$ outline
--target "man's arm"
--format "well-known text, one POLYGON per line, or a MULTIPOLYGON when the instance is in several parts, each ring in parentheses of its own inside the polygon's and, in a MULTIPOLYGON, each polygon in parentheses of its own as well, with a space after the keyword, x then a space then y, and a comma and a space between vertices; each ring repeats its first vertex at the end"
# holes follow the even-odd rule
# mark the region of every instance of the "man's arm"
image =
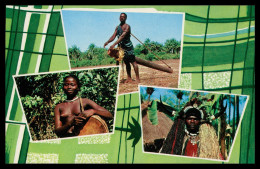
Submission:
POLYGON ((104 49, 106 45, 107 45, 114 40, 116 36, 117 30, 118 27, 117 26, 113 34, 109 39, 108 41, 104 43, 104 49))
POLYGON ((130 32, 130 26, 128 25, 126 25, 126 27, 122 34, 114 44, 110 46, 110 49, 113 49, 115 46, 116 45, 122 41, 126 35, 126 34, 130 32))

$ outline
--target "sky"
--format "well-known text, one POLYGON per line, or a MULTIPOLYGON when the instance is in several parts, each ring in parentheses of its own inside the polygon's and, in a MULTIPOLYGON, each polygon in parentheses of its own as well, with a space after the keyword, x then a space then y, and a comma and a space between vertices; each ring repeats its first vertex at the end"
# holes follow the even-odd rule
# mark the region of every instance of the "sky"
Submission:
MULTIPOLYGON (((81 51, 87 50, 90 44, 93 43, 98 47, 103 47, 104 43, 111 37, 114 32, 116 27, 120 24, 119 17, 121 12, 93 11, 62 10, 63 26, 64 24, 65 35, 68 49, 73 45, 77 45, 81 51)), ((167 39, 175 38, 176 40, 181 41, 183 35, 182 34, 183 14, 178 13, 145 13, 127 12, 127 18, 126 23, 130 25, 131 29, 131 33, 143 42, 148 38, 152 41, 156 41, 163 44, 167 39)), ((131 37, 131 42, 132 40, 134 46, 140 43, 133 37, 131 37)), ((108 49, 113 42, 112 42, 105 47, 108 49)))

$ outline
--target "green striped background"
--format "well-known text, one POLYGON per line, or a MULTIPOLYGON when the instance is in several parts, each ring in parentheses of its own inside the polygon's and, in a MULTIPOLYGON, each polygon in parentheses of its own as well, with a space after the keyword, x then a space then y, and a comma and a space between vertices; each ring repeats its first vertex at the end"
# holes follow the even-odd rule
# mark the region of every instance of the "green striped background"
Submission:
POLYGON ((255 25, 255 7, 249 5, 219 6, 213 5, 195 6, 88 6, 34 5, 36 6, 6 6, 6 21, 5 64, 6 68, 5 75, 5 107, 6 124, 5 150, 6 163, 243 163, 255 163, 255 97, 255 67, 255 33, 249 29, 248 33, 238 34, 238 29, 249 28, 255 25), (12 75, 63 70, 70 70, 60 13, 60 9, 78 8, 104 8, 108 9, 129 8, 154 8, 161 11, 176 12, 185 12, 184 36, 181 72, 179 87, 190 89, 199 89, 231 93, 249 95, 250 97, 239 132, 232 151, 229 162, 222 162, 162 155, 142 153, 142 140, 140 136, 139 93, 119 95, 114 134, 105 136, 84 137, 36 143, 29 142, 29 136, 17 94, 13 87, 13 80, 12 75), (193 38, 197 35, 215 34, 234 31, 234 35, 214 38, 193 38), (38 55, 43 56, 36 71, 38 55), (29 15, 31 15, 28 22, 24 22, 29 15), (47 24, 47 28, 43 27, 47 24))
POLYGON ((32 6, 33 10, 27 10, 22 6, 6 6, 6 25, 5 60, 5 65, 6 69, 5 74, 5 104, 6 126, 6 135, 5 139, 6 149, 6 163, 25 163, 29 144, 29 137, 27 128, 23 119, 23 114, 16 91, 13 88, 14 84, 12 75, 53 71, 62 70, 69 70, 69 61, 67 55, 60 13, 58 10, 54 12, 52 6, 32 6), (39 63, 39 69, 35 71, 38 55, 42 55, 42 59, 39 63), (47 31, 43 33, 43 28, 47 25, 47 31), (49 11, 41 12, 42 9, 49 9, 49 11), (42 42, 43 51, 39 50, 42 42), (29 18, 26 27, 26 17, 29 18), (41 41, 43 36, 46 36, 45 40, 41 41), (46 19, 48 14, 50 16, 49 20, 46 19), (18 137, 19 134, 23 136, 22 138, 18 137), (18 158, 14 156, 18 153, 18 158), (21 61, 18 61, 20 57, 21 61))

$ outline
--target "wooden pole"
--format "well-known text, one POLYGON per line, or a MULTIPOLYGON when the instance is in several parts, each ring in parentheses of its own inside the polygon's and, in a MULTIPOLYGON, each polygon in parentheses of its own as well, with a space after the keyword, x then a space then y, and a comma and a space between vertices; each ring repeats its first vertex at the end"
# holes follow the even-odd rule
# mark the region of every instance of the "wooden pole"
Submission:
POLYGON ((163 71, 169 73, 173 73, 173 70, 171 68, 162 66, 149 61, 147 61, 137 57, 135 57, 136 62, 141 65, 152 68, 158 70, 163 71))

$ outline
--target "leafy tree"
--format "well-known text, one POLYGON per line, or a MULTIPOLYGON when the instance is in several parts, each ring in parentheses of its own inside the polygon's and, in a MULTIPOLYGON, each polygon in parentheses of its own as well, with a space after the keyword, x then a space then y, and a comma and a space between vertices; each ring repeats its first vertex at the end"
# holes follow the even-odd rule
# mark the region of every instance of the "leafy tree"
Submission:
POLYGON ((80 49, 78 49, 80 48, 75 45, 74 45, 70 48, 69 49, 69 53, 70 59, 79 59, 79 57, 81 53, 80 49))
MULTIPOLYGON (((140 58, 151 61, 155 60, 159 60, 158 59, 155 55, 159 56, 162 60, 166 59, 170 59, 179 58, 180 46, 180 42, 174 39, 174 38, 166 40, 167 41, 163 44, 160 43, 155 41, 151 41, 151 39, 147 38, 146 38, 143 44, 137 44, 134 48, 135 55, 140 58)), ((69 49, 69 55, 71 63, 71 67, 81 67, 92 66, 103 65, 112 64, 116 63, 115 59, 114 59, 107 54, 107 49, 101 48, 103 47, 98 47, 93 43, 91 43, 88 47, 88 48, 85 52, 81 52, 79 48, 75 45, 74 45, 70 48, 69 49)))
POLYGON ((172 39, 166 40, 164 47, 165 51, 168 53, 173 53, 171 54, 177 53, 178 53, 178 52, 180 49, 180 42, 179 42, 173 38, 172 39))
POLYGON ((150 44, 150 49, 154 52, 158 52, 162 51, 163 45, 158 42, 152 41, 150 44))
POLYGON ((88 60, 89 58, 91 61, 94 56, 94 50, 96 46, 94 45, 96 44, 91 43, 88 48, 87 53, 86 51, 87 57, 88 60))

